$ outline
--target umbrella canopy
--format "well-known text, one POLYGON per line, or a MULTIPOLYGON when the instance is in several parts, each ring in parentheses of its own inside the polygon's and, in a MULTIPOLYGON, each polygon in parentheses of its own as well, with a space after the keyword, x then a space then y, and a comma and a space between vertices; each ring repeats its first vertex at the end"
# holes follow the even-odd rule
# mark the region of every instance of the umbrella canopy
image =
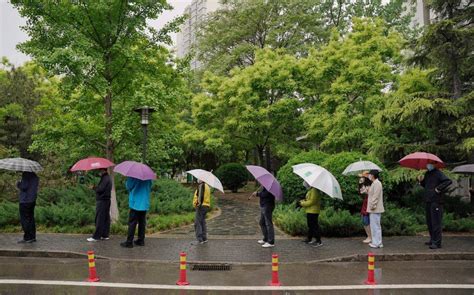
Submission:
POLYGON ((0 169, 3 169, 12 171, 33 172, 38 172, 44 170, 38 162, 27 159, 21 158, 6 158, 0 160, 0 169))
POLYGON ((116 166, 113 171, 116 172, 128 177, 131 177, 142 180, 152 180, 156 179, 156 175, 150 167, 142 163, 137 162, 133 161, 124 161, 116 166))
POLYGON ((322 191, 328 195, 333 198, 342 199, 342 195, 339 183, 333 175, 329 171, 322 167, 311 163, 304 163, 298 165, 292 166, 293 172, 299 176, 304 180, 312 187, 316 188, 322 191))
POLYGON ((452 172, 462 174, 474 174, 474 164, 466 164, 468 165, 463 165, 455 167, 452 171, 452 172))
POLYGON ((115 165, 115 164, 108 160, 104 158, 94 157, 88 157, 90 158, 83 159, 79 161, 74 164, 70 171, 74 172, 75 171, 85 171, 97 169, 103 169, 111 167, 115 165))
POLYGON ((404 167, 420 170, 426 169, 426 165, 430 163, 434 165, 435 167, 440 168, 444 168, 445 166, 444 162, 438 157, 435 155, 430 153, 422 152, 417 152, 409 154, 400 160, 399 159, 399 164, 404 167))
POLYGON ((346 167, 342 174, 345 175, 355 175, 363 171, 368 171, 373 170, 382 171, 382 170, 379 166, 374 163, 370 161, 359 161, 351 164, 346 167))
POLYGON ((193 169, 195 170, 190 170, 186 172, 192 175, 196 178, 206 183, 210 186, 224 193, 224 190, 222 185, 220 181, 215 175, 208 171, 201 169, 193 169))
POLYGON ((279 183, 275 177, 263 167, 251 165, 247 165, 246 167, 249 172, 253 175, 257 182, 258 182, 268 191, 274 195, 277 201, 282 201, 283 195, 282 189, 279 183))

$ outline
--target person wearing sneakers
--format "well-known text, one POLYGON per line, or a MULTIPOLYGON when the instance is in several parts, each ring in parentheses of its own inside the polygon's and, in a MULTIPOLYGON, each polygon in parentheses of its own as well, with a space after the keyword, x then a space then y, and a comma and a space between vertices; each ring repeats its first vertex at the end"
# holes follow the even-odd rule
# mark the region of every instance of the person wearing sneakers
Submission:
POLYGON ((211 191, 209 185, 202 181, 198 179, 198 187, 195 192, 193 199, 193 205, 196 211, 195 216, 195 233, 198 244, 203 244, 208 242, 207 237, 207 233, 206 216, 208 211, 210 207, 211 191))
POLYGON ((100 240, 109 240, 110 224, 110 217, 111 195, 112 185, 110 176, 107 171, 107 169, 100 169, 101 173, 101 178, 99 184, 93 188, 96 193, 96 212, 95 221, 96 229, 92 237, 88 238, 87 241, 94 242, 100 240))
POLYGON ((256 196, 260 198, 259 200, 260 208, 260 220, 259 224, 263 235, 263 239, 257 242, 262 245, 263 248, 269 248, 274 247, 275 242, 275 238, 274 229, 272 218, 273 212, 275 208, 275 198, 273 194, 263 187, 261 189, 251 195, 256 196))
POLYGON ((369 213, 370 221, 370 225, 372 240, 368 245, 372 248, 383 248, 382 239, 381 215, 384 211, 383 198, 383 189, 382 184, 379 179, 379 171, 375 170, 370 170, 369 174, 369 178, 372 182, 368 192, 368 197, 367 212, 369 213))
POLYGON ((371 237, 370 220, 369 214, 367 211, 368 195, 368 191, 370 187, 371 183, 371 182, 369 178, 369 171, 365 171, 361 174, 359 174, 360 179, 359 180, 359 193, 363 201, 361 209, 361 215, 362 221, 367 237, 363 242, 364 243, 371 243, 372 239, 371 237))
POLYGON ((317 189, 312 187, 304 180, 303 184, 307 190, 306 197, 304 200, 299 201, 301 207, 305 209, 307 220, 308 231, 307 238, 303 242, 310 244, 316 247, 322 246, 320 229, 318 219, 320 213, 321 201, 321 196, 317 189), (315 240, 312 240, 314 236, 315 240))
POLYGON ((132 248, 134 244, 138 246, 144 246, 146 226, 146 214, 150 206, 150 196, 152 181, 150 180, 142 180, 130 177, 128 177, 126 181, 126 188, 129 193, 129 223, 127 240, 119 245, 123 246, 121 247, 132 248), (138 235, 137 240, 134 240, 135 231, 138 224, 138 235))

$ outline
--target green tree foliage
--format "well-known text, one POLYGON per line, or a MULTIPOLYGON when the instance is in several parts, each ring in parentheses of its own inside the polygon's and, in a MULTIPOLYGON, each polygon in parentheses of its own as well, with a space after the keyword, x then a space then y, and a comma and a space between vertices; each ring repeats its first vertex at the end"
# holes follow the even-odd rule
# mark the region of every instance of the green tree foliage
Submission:
POLYGON ((236 193, 240 188, 244 187, 247 182, 249 178, 249 174, 246 168, 242 165, 238 163, 228 163, 223 165, 222 165, 215 171, 215 175, 221 180, 224 187, 229 189, 233 192, 236 193))

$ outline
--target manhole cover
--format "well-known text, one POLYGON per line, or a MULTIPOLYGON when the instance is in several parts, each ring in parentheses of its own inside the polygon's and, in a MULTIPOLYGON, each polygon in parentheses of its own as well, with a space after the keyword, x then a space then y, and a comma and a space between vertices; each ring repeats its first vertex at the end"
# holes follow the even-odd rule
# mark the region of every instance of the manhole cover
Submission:
POLYGON ((191 270, 194 271, 230 271, 232 267, 232 265, 230 264, 217 264, 213 263, 215 264, 193 264, 191 270))

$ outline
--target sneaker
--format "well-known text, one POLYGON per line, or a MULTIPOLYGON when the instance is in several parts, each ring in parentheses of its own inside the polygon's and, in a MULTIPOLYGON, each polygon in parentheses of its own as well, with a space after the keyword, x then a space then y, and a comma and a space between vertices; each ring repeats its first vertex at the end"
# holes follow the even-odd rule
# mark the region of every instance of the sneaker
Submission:
POLYGON ((273 244, 271 244, 267 242, 263 244, 262 247, 265 248, 270 248, 276 246, 273 244))
POLYGON ((375 245, 371 243, 370 242, 369 247, 374 248, 383 248, 383 244, 377 245, 375 245))
POLYGON ((317 241, 315 240, 313 240, 309 242, 306 244, 313 245, 317 243, 317 241))
POLYGON ((122 242, 121 244, 120 242, 120 246, 126 248, 133 248, 133 244, 131 243, 126 242, 122 242))
POLYGON ((145 243, 143 241, 135 240, 134 243, 134 245, 141 246, 145 246, 145 243))
POLYGON ((311 240, 307 239, 303 239, 305 240, 300 241, 307 244, 311 242, 311 240))
POLYGON ((432 242, 431 244, 431 241, 428 241, 423 244, 426 244, 424 245, 431 246, 432 242))
POLYGON ((32 239, 30 240, 26 240, 25 243, 32 243, 36 242, 36 239, 32 239))
POLYGON ((108 237, 101 237, 101 240, 110 240, 110 238, 108 237))
POLYGON ((429 247, 429 248, 434 250, 435 249, 440 249, 441 247, 441 245, 431 244, 429 247))
POLYGON ((322 242, 315 242, 313 245, 314 249, 315 248, 323 246, 323 243, 322 242))
POLYGON ((206 239, 207 240, 203 240, 203 243, 208 243, 208 240, 206 239))
POLYGON ((91 242, 96 242, 100 240, 97 240, 92 237, 86 239, 88 240, 86 241, 91 242))
POLYGON ((365 238, 367 239, 363 240, 363 244, 364 243, 368 244, 372 242, 373 241, 369 238, 365 238))
POLYGON ((202 241, 198 242, 198 244, 202 245, 206 243, 205 241, 202 241))
POLYGON ((262 245, 266 243, 264 240, 258 240, 257 243, 262 245))

